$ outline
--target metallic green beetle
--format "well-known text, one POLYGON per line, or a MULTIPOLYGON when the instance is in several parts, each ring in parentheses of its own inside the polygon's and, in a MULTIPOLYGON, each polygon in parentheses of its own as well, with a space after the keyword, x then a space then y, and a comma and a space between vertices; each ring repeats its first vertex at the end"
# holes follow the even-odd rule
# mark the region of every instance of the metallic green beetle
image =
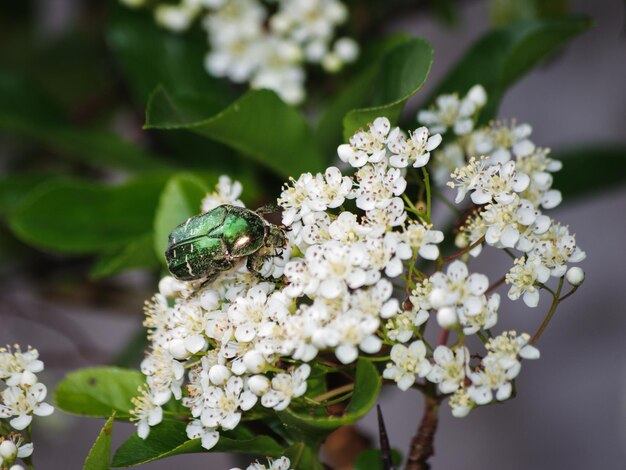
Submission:
POLYGON ((169 270, 175 278, 185 281, 204 279, 209 282, 215 279, 219 274, 232 268, 244 257, 248 257, 247 264, 250 271, 258 273, 267 258, 276 254, 286 243, 286 237, 283 229, 266 221, 259 214, 268 211, 261 209, 256 212, 245 208, 224 204, 198 216, 192 217, 174 229, 169 236, 168 246, 165 254, 169 270))

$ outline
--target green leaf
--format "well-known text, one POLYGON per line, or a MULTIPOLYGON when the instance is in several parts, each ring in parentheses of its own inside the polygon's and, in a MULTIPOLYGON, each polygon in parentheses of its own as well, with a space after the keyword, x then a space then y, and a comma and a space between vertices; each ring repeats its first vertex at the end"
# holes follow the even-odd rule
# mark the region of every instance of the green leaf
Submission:
POLYGON ((145 378, 139 371, 110 367, 96 367, 83 369, 70 373, 58 384, 55 394, 56 405, 61 409, 66 412, 83 416, 105 418, 110 416, 112 412, 116 412, 116 419, 129 419, 129 411, 133 406, 130 399, 138 395, 138 388, 145 382, 145 378))
MULTIPOLYGON (((186 423, 175 421, 165 421, 151 429, 148 438, 144 440, 134 434, 118 448, 114 456, 112 466, 116 468, 140 465, 160 459, 176 455, 188 453, 209 452, 201 446, 201 439, 188 440, 186 433, 186 423)), ((234 432, 221 433, 218 443, 210 452, 221 452, 252 454, 273 457, 280 457, 285 449, 268 436, 252 436, 244 434, 238 429, 243 427, 240 425, 234 432)))
POLYGON ((111 454, 111 441, 115 414, 113 414, 105 423, 96 440, 91 448, 83 466, 83 470, 107 470, 110 468, 111 454))
POLYGON ((203 65, 207 48, 205 37, 179 34, 168 31, 157 24, 151 16, 142 11, 133 11, 121 5, 112 5, 106 36, 107 43, 123 73, 127 79, 138 104, 144 107, 156 86, 160 84, 167 88, 181 92, 191 92, 211 97, 224 107, 232 99, 224 82, 216 79, 207 73, 203 65))
POLYGON ((41 173, 35 173, 31 174, 25 173, 13 173, 0 178, 0 217, 7 217, 35 187, 50 179, 50 175, 41 173))
MULTIPOLYGON (((361 452, 354 463, 354 470, 384 470, 383 468, 382 455, 380 449, 368 449, 361 452)), ((391 452, 393 465, 397 468, 400 468, 402 461, 402 454, 397 450, 392 448, 391 452)))
POLYGON ((489 32, 470 47, 467 52, 446 76, 428 101, 433 102, 435 97, 443 93, 466 93, 474 84, 482 84, 487 91, 488 101, 480 116, 480 120, 483 124, 496 117, 500 102, 506 90, 531 69, 551 55, 574 37, 589 29, 592 23, 588 18, 580 16, 570 16, 561 18, 529 20, 489 32))
POLYGON ((179 174, 170 178, 161 194, 158 207, 156 211, 154 223, 154 249, 159 260, 164 262, 164 256, 167 246, 169 233, 178 225, 190 217, 196 215, 200 212, 200 204, 202 199, 207 193, 207 186, 202 180, 195 176, 190 174, 179 174))
POLYGON ((113 132, 99 129, 79 128, 68 121, 65 115, 61 112, 53 101, 31 83, 22 78, 0 72, 0 129, 27 139, 36 141, 42 145, 60 154, 93 166, 106 168, 113 167, 134 171, 158 170, 170 167, 157 157, 122 139, 113 132))
POLYGON ((44 249, 66 253, 87 253, 108 250, 141 240, 152 231, 153 220, 160 193, 165 181, 165 176, 141 177, 119 186, 103 186, 81 181, 56 181, 38 187, 24 199, 11 215, 10 222, 11 229, 22 241, 44 249))
POLYGON ((329 153, 329 157, 336 157, 336 147, 343 142, 343 135, 342 126, 345 115, 351 110, 368 105, 380 71, 380 64, 386 54, 397 46, 409 41, 410 37, 404 34, 397 34, 376 42, 372 47, 363 52, 358 64, 354 67, 357 71, 354 76, 350 76, 340 80, 345 86, 334 94, 333 98, 327 106, 318 123, 316 131, 316 137, 324 151, 329 153))
POLYGON ((157 270, 162 266, 154 251, 154 237, 151 233, 142 236, 135 240, 115 250, 100 255, 90 270, 90 277, 93 279, 100 279, 124 272, 130 270, 140 269, 145 270, 157 270))
POLYGON ((423 85, 429 73, 433 58, 433 48, 424 38, 413 38, 405 43, 398 45, 385 55, 379 66, 378 73, 372 92, 371 107, 353 110, 348 113, 343 120, 344 136, 345 141, 357 130, 378 117, 385 116, 393 123, 397 121, 408 99, 416 93, 423 85))
POLYGON ((318 171, 324 169, 324 159, 318 148, 312 132, 304 117, 295 109, 284 103, 274 92, 267 90, 255 90, 249 92, 229 106, 222 110, 213 98, 190 94, 171 94, 160 86, 155 90, 148 104, 146 122, 146 129, 186 129, 227 145, 239 151, 282 176, 297 176, 304 171, 318 171))
POLYGON ((290 469, 299 470, 322 470, 325 468, 319 460, 318 453, 319 451, 308 446, 303 442, 298 442, 286 449, 284 454, 290 461, 290 469))
POLYGON ((370 362, 364 359, 360 359, 357 363, 354 392, 343 416, 333 416, 323 417, 313 416, 288 409, 277 414, 291 434, 310 444, 322 441, 326 436, 339 427, 353 423, 363 417, 376 403, 381 387, 381 378, 375 366, 370 362))
POLYGON ((587 144, 568 149, 554 152, 549 156, 562 161, 563 167, 560 171, 554 174, 554 182, 553 187, 561 191, 564 203, 568 203, 575 198, 586 196, 597 192, 609 190, 626 184, 626 147, 618 144, 614 145, 604 144, 594 145, 587 144))

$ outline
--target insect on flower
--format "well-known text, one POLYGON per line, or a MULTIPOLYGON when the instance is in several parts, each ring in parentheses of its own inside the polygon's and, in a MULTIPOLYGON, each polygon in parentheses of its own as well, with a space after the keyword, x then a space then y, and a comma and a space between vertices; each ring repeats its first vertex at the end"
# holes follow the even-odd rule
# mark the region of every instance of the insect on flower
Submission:
POLYGON ((168 246, 165 254, 169 270, 175 278, 185 281, 204 279, 208 282, 216 278, 220 273, 234 268, 242 258, 248 257, 247 264, 249 270, 258 273, 267 258, 276 254, 277 250, 286 244, 285 230, 264 220, 260 214, 271 211, 265 208, 255 211, 227 204, 223 204, 203 214, 190 218, 172 231, 169 236, 168 246))

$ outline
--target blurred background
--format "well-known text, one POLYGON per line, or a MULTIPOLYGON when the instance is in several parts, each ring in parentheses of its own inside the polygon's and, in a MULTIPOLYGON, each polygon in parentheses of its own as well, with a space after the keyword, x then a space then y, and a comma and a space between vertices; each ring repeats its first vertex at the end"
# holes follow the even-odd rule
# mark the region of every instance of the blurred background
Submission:
MULTIPOLYGON (((502 405, 477 409, 464 419, 454 419, 443 406, 436 445, 433 469, 482 469, 625 468, 626 443, 626 297, 623 292, 626 276, 626 187, 612 185, 582 199, 568 200, 552 214, 555 218, 570 226, 588 257, 583 263, 587 279, 577 294, 563 303, 539 344, 541 360, 523 365, 517 398, 502 405)), ((98 151, 86 159, 81 152, 111 135, 120 136, 119 159, 141 167, 146 156, 124 148, 124 142, 133 142, 165 157, 150 162, 158 170, 172 159, 204 174, 231 173, 249 183, 254 201, 269 200, 282 181, 262 167, 231 164, 219 143, 207 148, 192 135, 175 133, 164 137, 142 132, 141 91, 124 83, 111 55, 111 35, 105 40, 102 29, 106 12, 100 3, 71 0, 41 0, 0 7, 0 86, 0 172, 0 216, 5 217, 38 184, 59 176, 92 178, 113 183, 124 179, 124 165, 100 164, 98 151), (37 104, 48 99, 71 112, 67 126, 44 129, 45 113, 37 104), (35 84, 41 95, 29 89, 19 107, 25 114, 32 109, 36 118, 26 131, 12 101, 23 89, 13 79, 19 74, 35 84), (71 147, 58 136, 70 131, 73 124, 105 131, 71 147), (208 152, 215 155, 207 166, 197 156, 208 152)), ((47 370, 42 380, 52 389, 68 369, 112 363, 136 367, 143 347, 142 304, 156 288, 159 263, 136 251, 130 254, 140 269, 119 273, 116 267, 121 253, 101 251, 95 256, 88 250, 59 252, 19 241, 4 220, 0 229, 0 344, 31 344, 39 349, 47 370)), ((587 148, 626 145, 626 46, 624 2, 605 0, 571 0, 567 9, 593 17, 598 23, 512 87, 506 95, 498 115, 532 124, 535 143, 561 150, 583 144, 587 148)), ((475 0, 450 3, 456 16, 453 25, 422 1, 382 26, 385 33, 402 32, 427 38, 435 49, 435 62, 425 88, 409 103, 407 117, 411 117, 417 107, 473 41, 490 29, 494 20, 493 3, 475 0)), ((51 418, 34 420, 35 461, 40 468, 79 468, 103 422, 73 417, 58 410, 51 418)), ((405 452, 423 413, 421 399, 415 390, 404 393, 393 387, 385 388, 380 400, 392 446, 405 452)), ((150 464, 145 468, 166 469, 179 464, 191 468, 225 468, 248 461, 220 454, 179 456, 150 464)), ((500 324, 522 331, 533 331, 542 320, 546 305, 530 310, 504 299, 500 324)), ((481 258, 475 269, 498 278, 499 252, 481 258)), ((358 427, 376 443, 378 426, 372 412, 358 427)), ((119 445, 134 429, 121 422, 115 427, 114 440, 119 445)), ((615 154, 614 171, 626 173, 626 156, 615 154)), ((598 169, 591 163, 587 170, 591 179, 598 169)), ((98 212, 87 215, 97 220, 98 212)))

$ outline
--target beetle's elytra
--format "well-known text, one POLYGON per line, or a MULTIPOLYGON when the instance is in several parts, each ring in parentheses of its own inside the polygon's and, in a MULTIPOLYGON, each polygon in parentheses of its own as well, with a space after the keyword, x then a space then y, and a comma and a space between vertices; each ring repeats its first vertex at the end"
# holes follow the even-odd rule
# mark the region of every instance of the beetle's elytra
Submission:
POLYGON ((248 257, 248 268, 257 272, 265 258, 274 254, 277 249, 284 245, 285 237, 282 229, 264 220, 257 212, 244 208, 225 204, 200 215, 191 218, 178 226, 170 233, 168 247, 165 254, 169 270, 174 277, 180 280, 188 281, 206 278, 208 280, 214 279, 219 273, 233 268, 241 258, 248 257))

